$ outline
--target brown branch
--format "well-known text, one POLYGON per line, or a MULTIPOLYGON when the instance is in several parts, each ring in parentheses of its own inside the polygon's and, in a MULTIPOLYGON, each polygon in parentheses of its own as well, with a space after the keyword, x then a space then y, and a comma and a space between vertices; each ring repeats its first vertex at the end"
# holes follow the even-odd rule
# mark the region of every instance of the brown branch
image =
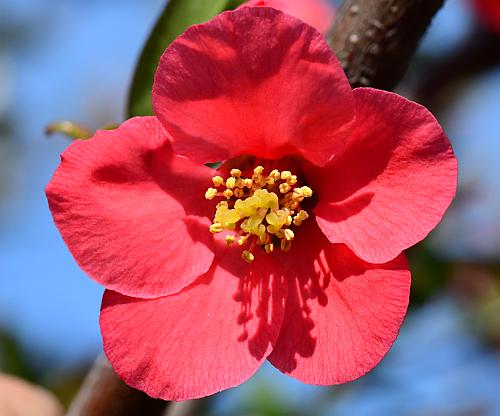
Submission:
POLYGON ((127 386, 114 372, 106 358, 101 355, 95 362, 91 370, 87 376, 78 394, 74 400, 66 416, 137 416, 141 415, 156 416, 163 415, 167 406, 167 402, 160 400, 151 398, 144 393, 127 386))
POLYGON ((198 416, 207 414, 209 409, 212 402, 212 396, 211 396, 200 399, 178 402, 174 402, 170 404, 167 411, 164 416, 198 416))
POLYGON ((352 86, 356 87, 369 86, 389 90, 393 89, 402 78, 416 49, 421 38, 435 14, 443 4, 445 0, 345 0, 343 5, 338 12, 335 23, 328 36, 331 44, 343 67, 352 86))

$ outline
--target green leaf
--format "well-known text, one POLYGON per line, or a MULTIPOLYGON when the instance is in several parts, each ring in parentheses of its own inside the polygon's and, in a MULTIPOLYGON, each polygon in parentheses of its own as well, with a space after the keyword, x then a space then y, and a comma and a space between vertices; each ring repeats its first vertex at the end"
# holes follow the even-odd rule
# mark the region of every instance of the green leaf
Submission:
POLYGON ((130 89, 127 113, 129 117, 141 115, 152 115, 151 98, 151 92, 156 69, 161 56, 164 51, 176 37, 183 33, 189 26, 207 21, 222 11, 233 9, 244 3, 244 0, 170 0, 157 21, 147 41, 139 59, 130 89))

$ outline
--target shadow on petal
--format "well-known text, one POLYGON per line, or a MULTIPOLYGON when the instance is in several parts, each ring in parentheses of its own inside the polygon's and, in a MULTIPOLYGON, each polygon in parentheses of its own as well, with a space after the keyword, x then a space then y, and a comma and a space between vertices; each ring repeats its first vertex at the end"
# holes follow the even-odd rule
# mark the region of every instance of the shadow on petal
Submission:
POLYGON ((281 254, 282 261, 285 266, 289 288, 284 320, 277 344, 268 358, 271 363, 280 370, 307 383, 320 384, 334 384, 352 380, 367 372, 377 364, 393 343, 406 312, 410 282, 410 274, 403 256, 390 263, 379 265, 368 264, 356 257, 344 244, 331 245, 314 222, 301 227, 289 253, 281 254))
POLYGON ((345 220, 352 216, 361 212, 370 205, 371 200, 374 196, 374 192, 364 192, 361 194, 353 196, 346 200, 338 203, 332 203, 328 204, 328 208, 324 210, 323 218, 327 221, 332 222, 340 222, 345 220))

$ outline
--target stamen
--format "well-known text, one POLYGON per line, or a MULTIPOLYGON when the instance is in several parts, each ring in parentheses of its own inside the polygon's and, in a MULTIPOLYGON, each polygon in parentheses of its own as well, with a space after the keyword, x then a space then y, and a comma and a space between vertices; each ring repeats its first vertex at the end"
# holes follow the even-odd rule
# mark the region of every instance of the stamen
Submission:
POLYGON ((307 186, 302 186, 301 189, 303 193, 304 197, 311 197, 313 194, 313 192, 311 188, 307 186))
POLYGON ((244 250, 242 253, 242 257, 246 262, 251 264, 254 260, 255 258, 253 254, 249 251, 248 250, 244 250))
POLYGON ((212 179, 212 181, 215 187, 217 187, 223 184, 224 183, 224 179, 220 176, 214 176, 212 179))
POLYGON ((235 178, 240 178, 242 173, 241 170, 237 169, 232 169, 230 172, 231 176, 235 178))
POLYGON ((226 181, 226 187, 229 189, 234 189, 236 184, 236 180, 235 177, 229 177, 226 181))
POLYGON ((308 213, 304 210, 301 210, 293 219, 293 221, 294 225, 299 226, 301 225, 303 221, 309 217, 308 213))
POLYGON ((295 201, 299 201, 299 202, 303 200, 304 199, 303 192, 301 188, 295 188, 292 195, 292 199, 295 201))
POLYGON ((287 193, 291 190, 291 186, 287 183, 286 182, 279 185, 279 189, 282 194, 286 194, 287 193))
POLYGON ((230 172, 231 176, 224 180, 221 176, 213 176, 212 181, 216 188, 209 188, 204 195, 206 199, 211 200, 218 196, 226 199, 217 203, 215 216, 209 228, 211 233, 219 233, 224 230, 235 231, 234 235, 229 234, 225 238, 225 242, 228 247, 236 244, 242 246, 250 243, 247 249, 243 250, 242 257, 246 262, 250 263, 254 262, 256 246, 260 246, 263 252, 269 254, 273 252, 277 242, 282 251, 289 251, 296 233, 288 227, 294 226, 299 227, 310 215, 299 206, 305 199, 312 196, 313 192, 308 186, 297 186, 298 178, 289 171, 280 171, 274 168, 266 177, 264 166, 256 166, 250 173, 251 177, 244 177, 244 173, 239 169, 233 168, 230 172), (221 186, 226 188, 217 190, 221 186))
POLYGON ((282 239, 280 245, 281 250, 285 252, 290 250, 291 246, 291 241, 289 240, 282 239))
POLYGON ((217 194, 218 191, 214 188, 210 188, 206 191, 205 196, 205 197, 207 200, 211 200, 214 199, 217 194))
POLYGON ((291 229, 287 229, 285 230, 284 231, 284 238, 288 241, 289 241, 293 240, 295 236, 293 231, 291 229))
POLYGON ((270 172, 269 177, 273 179, 274 181, 278 181, 281 177, 281 173, 277 170, 275 169, 270 172))
POLYGON ((245 193, 243 189, 239 188, 235 188, 237 189, 234 189, 233 193, 235 197, 239 198, 243 197, 245 193))
POLYGON ((257 175, 261 175, 263 173, 264 169, 264 167, 260 166, 256 166, 258 167, 254 168, 254 174, 257 175))
POLYGON ((217 222, 210 225, 209 229, 211 233, 218 233, 222 232, 223 228, 221 223, 220 223, 217 222))

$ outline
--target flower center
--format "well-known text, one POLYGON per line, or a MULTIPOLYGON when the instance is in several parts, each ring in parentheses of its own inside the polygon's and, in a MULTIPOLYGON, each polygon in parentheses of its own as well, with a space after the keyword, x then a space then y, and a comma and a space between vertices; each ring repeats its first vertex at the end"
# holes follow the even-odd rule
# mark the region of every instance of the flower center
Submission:
POLYGON ((232 169, 229 177, 225 180, 220 175, 212 178, 214 187, 209 188, 204 195, 207 200, 212 200, 217 197, 225 198, 216 205, 216 212, 212 223, 208 229, 213 233, 219 233, 225 230, 232 232, 226 236, 226 244, 231 247, 236 241, 239 246, 249 245, 242 253, 242 258, 250 264, 254 259, 254 250, 256 246, 261 246, 267 254, 272 253, 276 244, 283 251, 289 251, 295 235, 292 226, 299 227, 309 216, 307 212, 301 208, 300 204, 304 199, 312 196, 313 190, 307 186, 297 186, 297 176, 288 171, 272 170, 266 177, 263 166, 257 166, 248 178, 244 177, 240 169, 232 169))

